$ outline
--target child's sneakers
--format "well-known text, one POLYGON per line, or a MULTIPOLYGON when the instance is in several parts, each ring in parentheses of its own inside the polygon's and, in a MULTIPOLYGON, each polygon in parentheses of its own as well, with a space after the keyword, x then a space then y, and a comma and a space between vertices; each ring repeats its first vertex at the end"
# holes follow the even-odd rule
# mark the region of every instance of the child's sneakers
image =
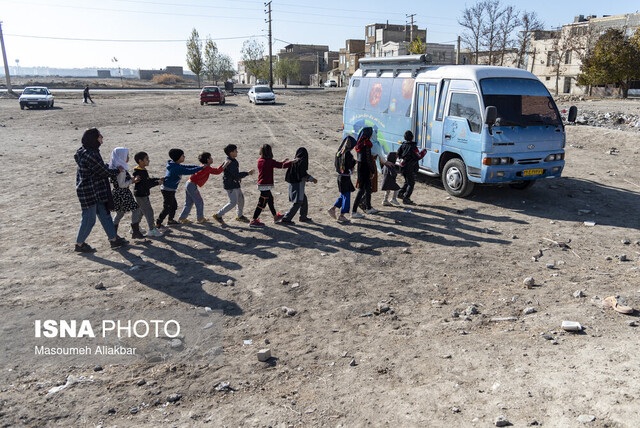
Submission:
POLYGON ((245 223, 249 223, 250 221, 247 217, 243 215, 244 216, 240 216, 236 217, 236 221, 242 222, 245 223))
POLYGON ((339 217, 338 215, 337 221, 340 223, 349 223, 350 221, 349 219, 342 214, 339 217))
POLYGON ((276 223, 282 220, 284 216, 284 215, 278 212, 273 218, 274 218, 274 222, 276 223))
POLYGON ((162 237, 163 235, 163 233, 157 228, 152 228, 154 229, 150 229, 146 234, 147 237, 162 237))
POLYGON ((144 239, 144 235, 142 234, 140 230, 134 230, 132 233, 132 239, 144 239))
POLYGON ((112 241, 110 241, 110 244, 111 248, 118 248, 128 244, 130 242, 128 241, 122 237, 116 236, 116 239, 112 241))
POLYGON ((212 217, 216 221, 220 224, 223 225, 225 224, 223 218, 216 213, 214 213, 212 217))
POLYGON ((334 220, 337 219, 336 212, 336 208, 335 206, 330 208, 327 211, 328 213, 334 220))
POLYGON ((384 200, 382 203, 383 206, 393 206, 391 202, 387 200, 384 200))
POLYGON ((169 219, 167 222, 168 225, 177 225, 180 223, 172 219, 169 219))
POLYGON ((391 199, 391 204, 398 206, 400 205, 400 202, 395 198, 391 199))
POLYGON ((92 253, 96 251, 94 248, 85 243, 81 243, 83 244, 75 244, 75 252, 86 253, 92 253))
POLYGON ((249 224, 250 227, 260 228, 265 226, 264 222, 263 224, 259 219, 253 219, 249 224))
POLYGON ((365 215, 359 212, 354 212, 351 214, 351 218, 356 219, 364 219, 365 217, 365 215))
POLYGON ((365 211, 368 214, 375 214, 379 213, 379 210, 378 210, 374 208, 371 208, 365 211))
POLYGON ((209 219, 205 217, 202 218, 197 220, 197 223, 200 224, 210 223, 209 219))
POLYGON ((179 221, 179 223, 184 224, 192 224, 192 221, 186 218, 180 218, 179 221))

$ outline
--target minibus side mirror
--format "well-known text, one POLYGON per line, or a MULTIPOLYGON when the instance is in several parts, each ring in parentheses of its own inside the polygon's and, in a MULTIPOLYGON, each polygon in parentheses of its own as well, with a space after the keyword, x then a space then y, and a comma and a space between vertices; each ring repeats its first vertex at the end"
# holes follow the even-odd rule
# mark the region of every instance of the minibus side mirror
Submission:
POLYGON ((495 124, 497 117, 497 108, 494 106, 487 106, 485 110, 485 124, 490 125, 491 125, 495 124))
POLYGON ((576 121, 577 115, 577 107, 575 106, 571 106, 569 110, 568 117, 568 122, 570 122, 572 123, 576 121))

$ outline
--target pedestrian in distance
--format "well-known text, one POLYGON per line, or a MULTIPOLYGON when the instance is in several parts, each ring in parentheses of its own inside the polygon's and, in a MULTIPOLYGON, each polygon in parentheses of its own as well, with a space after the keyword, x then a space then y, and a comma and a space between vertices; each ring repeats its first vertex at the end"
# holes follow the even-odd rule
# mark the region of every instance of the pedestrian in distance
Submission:
POLYGON ((112 248, 118 248, 128 243, 125 239, 117 236, 113 221, 109 213, 114 201, 110 191, 109 178, 118 174, 122 169, 109 169, 108 165, 103 161, 99 150, 104 138, 97 128, 90 128, 85 131, 82 137, 82 146, 76 151, 74 158, 77 164, 76 185, 76 190, 82 211, 82 220, 76 237, 75 252, 90 253, 96 250, 85 242, 95 224, 97 215, 106 234, 112 248))
POLYGON ((83 103, 88 103, 88 99, 93 105, 94 103, 90 95, 89 88, 89 87, 90 86, 86 85, 83 92, 83 103))

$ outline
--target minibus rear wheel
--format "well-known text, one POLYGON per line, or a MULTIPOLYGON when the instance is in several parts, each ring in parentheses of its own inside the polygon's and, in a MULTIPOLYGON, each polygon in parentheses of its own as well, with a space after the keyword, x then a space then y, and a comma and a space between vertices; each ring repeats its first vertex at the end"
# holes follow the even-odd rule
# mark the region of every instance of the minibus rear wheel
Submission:
POLYGON ((450 195, 458 197, 466 197, 474 190, 474 183, 469 180, 466 173, 466 166, 463 160, 459 158, 452 158, 445 165, 442 172, 442 180, 444 188, 450 195))
POLYGON ((525 181, 521 181, 510 183, 509 186, 514 189, 520 190, 524 190, 529 188, 533 186, 536 180, 529 180, 525 181))

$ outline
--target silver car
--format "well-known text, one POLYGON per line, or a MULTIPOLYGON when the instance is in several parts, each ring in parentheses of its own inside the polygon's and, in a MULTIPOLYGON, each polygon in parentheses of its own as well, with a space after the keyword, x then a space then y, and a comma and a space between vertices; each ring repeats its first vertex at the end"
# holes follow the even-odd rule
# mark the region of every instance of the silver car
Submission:
POLYGON ((36 107, 52 108, 54 105, 54 97, 48 89, 47 87, 41 87, 34 86, 30 87, 25 87, 19 99, 20 108, 24 110, 25 107, 31 108, 36 107))
POLYGON ((269 87, 265 85, 257 85, 250 88, 248 94, 249 102, 252 102, 256 104, 264 103, 268 103, 275 104, 275 95, 269 87))

